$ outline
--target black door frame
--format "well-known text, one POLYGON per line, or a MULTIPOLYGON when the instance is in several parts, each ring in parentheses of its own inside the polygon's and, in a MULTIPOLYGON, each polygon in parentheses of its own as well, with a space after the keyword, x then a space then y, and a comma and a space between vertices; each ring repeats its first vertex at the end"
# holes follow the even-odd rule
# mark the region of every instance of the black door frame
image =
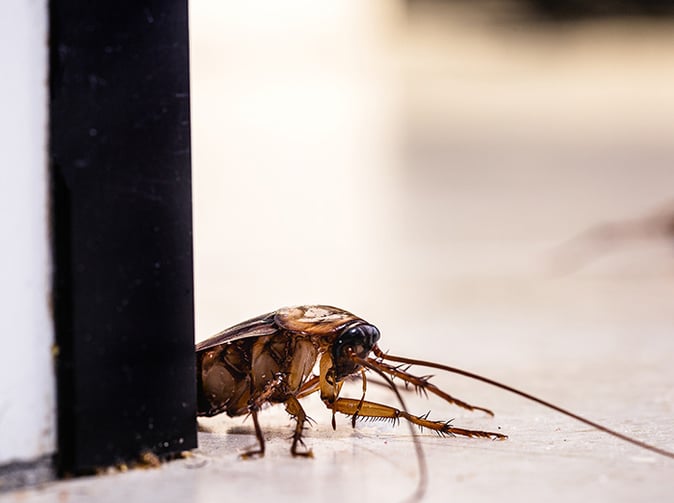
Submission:
POLYGON ((87 473, 101 467, 131 461, 147 450, 164 457, 196 446, 191 184, 188 18, 187 0, 150 1, 108 0, 51 0, 50 5, 50 170, 57 383, 57 468, 60 473, 87 473))

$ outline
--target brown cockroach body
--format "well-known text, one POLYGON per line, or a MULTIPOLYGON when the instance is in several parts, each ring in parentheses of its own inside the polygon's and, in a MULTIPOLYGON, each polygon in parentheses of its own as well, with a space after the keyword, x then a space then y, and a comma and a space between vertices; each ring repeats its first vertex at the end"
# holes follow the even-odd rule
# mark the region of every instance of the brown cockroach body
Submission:
POLYGON ((291 451, 292 455, 311 456, 311 450, 298 450, 306 415, 298 400, 318 390, 324 403, 333 411, 354 416, 388 419, 404 418, 419 426, 429 428, 439 433, 494 438, 506 438, 502 434, 453 428, 448 422, 432 421, 389 406, 359 399, 341 398, 339 394, 345 379, 361 372, 361 368, 374 366, 386 375, 399 378, 421 389, 438 394, 450 402, 471 409, 489 410, 472 406, 453 398, 422 378, 367 356, 373 351, 380 353, 376 343, 381 335, 377 328, 349 312, 329 306, 301 306, 281 309, 234 326, 197 345, 198 415, 211 416, 225 412, 230 416, 250 414, 253 419, 259 444, 259 450, 248 452, 244 455, 264 454, 264 441, 256 414, 265 403, 284 403, 287 411, 297 420, 291 451), (311 374, 318 360, 320 372, 318 376, 311 374))
POLYGON ((298 400, 318 390, 324 403, 333 411, 357 417, 365 417, 397 420, 403 418, 421 427, 428 428, 442 434, 504 439, 503 434, 454 428, 449 422, 428 420, 425 416, 414 416, 404 410, 359 399, 343 398, 338 396, 345 379, 362 372, 363 368, 373 368, 387 376, 399 378, 421 390, 437 394, 449 402, 473 410, 482 410, 492 415, 491 411, 465 403, 438 389, 425 378, 412 375, 398 366, 391 366, 381 360, 386 357, 376 345, 380 335, 378 328, 348 312, 334 307, 317 305, 283 308, 232 327, 197 345, 198 415, 211 416, 224 412, 231 416, 250 414, 253 419, 260 448, 244 455, 264 454, 264 441, 256 414, 265 403, 284 403, 287 411, 297 420, 291 451, 293 455, 311 455, 311 450, 298 450, 306 415, 298 400), (318 360, 320 372, 318 376, 311 374, 318 360), (373 351, 379 356, 375 359, 368 356, 373 351))
MULTIPOLYGON (((489 409, 472 405, 457 399, 430 383, 427 376, 417 376, 407 371, 410 365, 419 365, 460 374, 501 388, 548 407, 623 440, 668 457, 674 457, 674 453, 647 444, 607 428, 526 393, 495 381, 463 370, 436 363, 390 355, 382 351, 377 344, 381 334, 375 326, 344 310, 330 306, 314 305, 283 308, 232 327, 197 345, 198 415, 211 416, 225 412, 230 416, 251 414, 259 444, 258 449, 247 452, 242 456, 263 455, 265 442, 258 421, 257 412, 266 403, 284 403, 288 413, 297 420, 290 452, 295 456, 311 456, 311 450, 301 449, 303 425, 308 418, 298 400, 317 391, 326 405, 334 414, 338 412, 351 416, 354 426, 357 417, 394 420, 402 418, 415 425, 432 430, 442 435, 457 435, 495 439, 506 439, 504 434, 453 427, 450 421, 433 421, 424 416, 416 416, 409 413, 392 379, 396 378, 422 392, 435 394, 449 403, 471 410, 478 410, 494 415, 489 409), (391 387, 401 404, 401 409, 365 400, 366 369, 375 372, 391 387), (345 379, 359 375, 363 380, 363 396, 359 399, 339 397, 345 379), (319 361, 319 375, 313 375, 313 369, 319 361)), ((421 469, 420 492, 425 480, 425 469, 420 444, 414 440, 421 469)))

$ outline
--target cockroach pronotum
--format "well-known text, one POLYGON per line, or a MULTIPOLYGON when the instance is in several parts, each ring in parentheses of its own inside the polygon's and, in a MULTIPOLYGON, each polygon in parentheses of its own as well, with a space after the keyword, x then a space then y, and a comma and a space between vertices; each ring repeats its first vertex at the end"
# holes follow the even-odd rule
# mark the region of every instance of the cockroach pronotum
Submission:
MULTIPOLYGON (((335 429, 335 412, 352 416, 352 426, 358 417, 395 420, 406 419, 409 424, 432 430, 442 435, 456 435, 504 440, 508 437, 500 433, 459 428, 448 421, 436 421, 409 413, 392 379, 396 378, 424 393, 432 393, 449 403, 472 411, 479 410, 493 416, 492 410, 469 404, 450 395, 432 384, 427 376, 418 376, 409 372, 409 367, 415 365, 438 369, 466 376, 517 394, 625 441, 664 456, 674 458, 674 453, 645 443, 615 431, 526 393, 488 378, 442 364, 391 355, 381 350, 377 344, 381 334, 375 326, 344 310, 326 305, 313 305, 284 308, 240 323, 196 345, 198 394, 198 416, 213 416, 224 412, 231 416, 250 415, 253 421, 258 447, 241 455, 247 457, 265 454, 265 442, 258 419, 258 412, 265 404, 284 403, 287 412, 297 420, 291 446, 291 455, 311 457, 313 452, 304 446, 302 439, 303 427, 308 418, 299 400, 315 392, 320 392, 320 397, 333 414, 332 425, 335 429), (378 374, 393 391, 401 404, 401 409, 365 400, 366 369, 378 374), (363 395, 360 399, 339 397, 343 383, 355 375, 363 379, 363 395), (312 374, 318 360, 319 375, 312 374)), ((425 483, 425 464, 420 444, 413 435, 420 469, 420 476, 416 496, 423 494, 425 483)))

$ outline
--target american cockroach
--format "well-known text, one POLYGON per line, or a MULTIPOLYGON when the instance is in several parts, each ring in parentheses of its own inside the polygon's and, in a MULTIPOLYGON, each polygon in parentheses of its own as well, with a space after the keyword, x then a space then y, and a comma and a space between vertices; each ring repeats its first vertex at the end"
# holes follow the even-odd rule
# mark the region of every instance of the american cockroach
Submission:
MULTIPOLYGON (((304 446, 302 440, 303 427, 308 418, 299 400, 318 391, 322 400, 333 413, 332 425, 335 429, 335 412, 351 415, 353 426, 358 417, 394 420, 405 419, 409 424, 432 430, 442 435, 475 437, 504 440, 508 437, 504 434, 456 427, 449 421, 436 421, 409 413, 392 379, 396 378, 422 392, 436 395, 447 402, 472 411, 479 410, 493 416, 493 412, 487 408, 475 406, 454 397, 432 384, 427 376, 418 376, 409 372, 409 367, 415 365, 443 370, 469 377, 511 392, 550 408, 599 430, 643 448, 674 459, 674 453, 645 443, 615 431, 526 393, 485 377, 437 363, 390 355, 378 347, 380 332, 375 326, 345 310, 325 305, 313 305, 283 308, 238 324, 196 345, 198 396, 198 416, 212 416, 223 413, 233 416, 251 414, 258 443, 257 448, 244 453, 244 457, 265 454, 265 441, 258 420, 258 412, 264 404, 284 403, 288 413, 295 418, 296 424, 292 439, 291 452, 293 456, 312 456, 312 451, 304 446), (367 369, 378 374, 394 392, 401 404, 400 408, 365 400, 367 369), (355 375, 363 379, 363 394, 361 398, 339 397, 343 383, 355 375), (318 360, 319 375, 312 373, 318 360)), ((425 481, 425 466, 420 444, 415 440, 421 475, 417 495, 422 494, 425 481)))

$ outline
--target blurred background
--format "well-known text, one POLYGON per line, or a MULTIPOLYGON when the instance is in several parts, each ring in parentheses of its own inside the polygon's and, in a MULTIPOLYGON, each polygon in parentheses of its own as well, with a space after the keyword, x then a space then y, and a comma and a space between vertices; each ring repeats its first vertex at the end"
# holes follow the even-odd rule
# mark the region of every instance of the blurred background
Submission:
MULTIPOLYGON (((194 209, 197 340, 203 339, 228 326, 288 304, 325 303, 348 309, 380 327, 382 347, 394 353, 434 360, 476 371, 525 389, 637 437, 674 450, 674 367, 670 364, 674 346, 674 9, 664 1, 496 1, 308 0, 225 2, 191 1, 194 209)), ((670 462, 622 444, 536 406, 456 377, 437 375, 433 381, 459 397, 496 410, 495 420, 423 399, 408 398, 409 409, 478 429, 502 428, 511 441, 494 443, 423 436, 430 468, 429 500, 446 500, 446 492, 466 501, 529 500, 545 494, 545 501, 666 501, 674 488, 670 462)), ((356 483, 366 495, 407 494, 417 472, 407 429, 362 425, 353 432, 345 419, 333 434, 326 409, 311 396, 304 405, 317 423, 306 434, 318 457, 311 465, 286 461, 288 418, 280 406, 265 412, 261 420, 273 453, 260 464, 236 464, 233 453, 253 442, 250 422, 215 417, 199 443, 232 458, 228 480, 203 492, 251 490, 246 480, 266 474, 254 493, 281 486, 290 495, 338 496, 342 490, 326 491, 336 483, 356 483)), ((368 397, 378 399, 383 390, 370 387, 368 397)), ((345 395, 360 396, 359 384, 345 395)), ((395 403, 385 392, 380 400, 395 403)))
POLYGON ((386 348, 415 355, 456 354, 490 364, 535 365, 546 356, 572 361, 584 355, 625 358, 616 340, 649 337, 649 344, 630 348, 630 356, 649 357, 674 348, 669 330, 674 317, 674 225, 666 226, 674 211, 674 26, 673 9, 660 2, 593 2, 497 1, 310 1, 219 3, 194 0, 191 4, 195 246, 197 339, 202 339, 234 323, 281 306, 306 303, 328 303, 351 310, 381 327, 386 348))

